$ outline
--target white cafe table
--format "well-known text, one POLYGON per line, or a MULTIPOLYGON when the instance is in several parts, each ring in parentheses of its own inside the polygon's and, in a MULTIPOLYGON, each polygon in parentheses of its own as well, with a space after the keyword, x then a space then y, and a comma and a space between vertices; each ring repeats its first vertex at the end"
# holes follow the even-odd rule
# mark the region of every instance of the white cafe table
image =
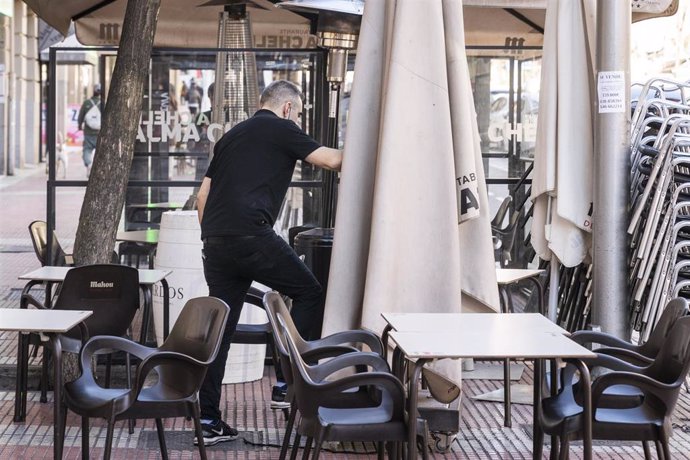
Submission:
MULTIPOLYGON (((163 299, 163 331, 164 337, 167 337, 169 330, 169 287, 166 278, 173 272, 169 270, 149 269, 138 269, 140 287, 144 296, 144 309, 142 317, 142 326, 140 338, 140 343, 145 344, 149 321, 151 321, 153 305, 153 288, 157 283, 161 284, 163 299)), ((67 273, 72 267, 45 266, 24 274, 20 275, 18 279, 28 281, 22 293, 28 293, 31 288, 35 285, 43 283, 62 283, 67 273)), ((46 298, 46 306, 50 306, 50 299, 46 298)))
MULTIPOLYGON (((62 370, 61 347, 59 336, 77 326, 81 327, 82 335, 88 334, 83 321, 93 313, 92 311, 66 310, 12 309, 0 309, 0 331, 15 331, 21 334, 39 333, 42 340, 51 342, 54 359, 54 459, 62 458, 62 440, 63 423, 61 398, 62 386, 62 370)), ((16 378, 14 422, 20 422, 25 420, 27 396, 26 392, 27 368, 25 367, 23 372, 18 372, 16 378)), ((19 339, 18 355, 17 359, 22 361, 23 348, 19 339)))
MULTIPOLYGON (((391 330, 406 332, 449 332, 454 333, 458 331, 486 330, 490 328, 505 330, 507 334, 512 334, 515 329, 525 333, 536 333, 549 332, 568 335, 567 331, 549 320, 539 313, 528 313, 511 315, 494 313, 381 313, 387 324, 382 333, 382 340, 384 344, 384 352, 388 349, 387 344, 389 335, 391 330)), ((504 359, 504 426, 512 427, 510 380, 509 360, 504 359)), ((394 363, 398 360, 397 356, 392 359, 394 363)))
MULTIPOLYGON (((580 359, 594 357, 595 354, 571 340, 560 331, 554 329, 555 325, 539 315, 520 315, 478 314, 486 316, 475 321, 463 319, 471 314, 462 314, 462 319, 456 322, 454 330, 394 331, 389 333, 390 338, 397 346, 397 350, 409 360, 415 361, 413 373, 408 383, 409 414, 417 414, 417 390, 423 366, 432 360, 446 358, 454 359, 475 358, 490 360, 517 359, 517 358, 534 360, 534 387, 533 454, 535 458, 540 458, 543 441, 543 433, 540 428, 538 413, 540 409, 543 359, 572 359, 580 371, 586 394, 584 398, 585 421, 584 434, 585 459, 591 459, 591 421, 586 414, 590 414, 589 372, 580 359)), ((410 446, 415 446, 416 426, 409 424, 410 446)))

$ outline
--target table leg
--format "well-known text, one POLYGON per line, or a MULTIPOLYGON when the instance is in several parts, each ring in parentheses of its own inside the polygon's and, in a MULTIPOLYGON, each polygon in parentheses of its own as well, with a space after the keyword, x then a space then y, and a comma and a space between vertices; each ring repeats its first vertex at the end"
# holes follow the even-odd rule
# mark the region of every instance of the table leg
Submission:
POLYGON ((26 412, 27 386, 28 372, 25 365, 26 355, 26 342, 28 339, 28 334, 20 333, 18 335, 17 362, 15 400, 14 422, 22 422, 25 420, 26 412))
POLYGON ((381 338, 383 346, 383 356, 384 360, 387 360, 388 348, 388 342, 389 334, 393 327, 389 324, 387 324, 384 329, 382 333, 381 338))
MULTIPOLYGON (((560 388, 558 366, 556 360, 552 359, 550 362, 550 396, 555 398, 560 388)), ((558 438, 554 433, 551 437, 551 442, 550 459, 555 460, 557 455, 557 449, 554 447, 557 446, 558 438)))
MULTIPOLYGON (((28 379, 29 339, 29 334, 19 333, 17 339, 18 344, 17 353, 17 368, 15 398, 15 405, 14 422, 25 422, 26 414, 28 379)), ((42 284, 42 280, 30 280, 25 286, 22 291, 22 296, 29 294, 32 288, 37 285, 42 284)), ((27 302, 21 300, 20 308, 25 309, 29 308, 27 302)))
POLYGON ((50 340, 52 347, 54 359, 54 447, 54 459, 62 459, 62 453, 63 449, 62 442, 62 434, 64 429, 63 425, 62 408, 62 396, 61 392, 63 384, 62 377, 62 355, 61 345, 58 334, 50 334, 50 340))
POLYGON ((535 359, 534 364, 533 393, 533 460, 539 460, 542 458, 544 433, 540 425, 541 398, 542 374, 543 359, 535 359))
POLYGON ((422 369, 427 360, 423 359, 417 359, 412 375, 409 381, 408 398, 408 460, 412 460, 416 458, 417 454, 417 447, 416 443, 417 431, 417 417, 418 395, 417 389, 422 373, 422 369))
POLYGON ((504 359, 504 426, 510 428, 512 427, 511 395, 510 380, 510 359, 504 359))
POLYGON ((150 319, 152 312, 153 306, 152 285, 141 285, 142 292, 144 296, 144 308, 142 314, 142 320, 139 343, 146 346, 150 319))
POLYGON ((164 341, 168 336, 169 332, 169 297, 169 286, 167 281, 164 277, 161 281, 163 292, 163 337, 164 341))

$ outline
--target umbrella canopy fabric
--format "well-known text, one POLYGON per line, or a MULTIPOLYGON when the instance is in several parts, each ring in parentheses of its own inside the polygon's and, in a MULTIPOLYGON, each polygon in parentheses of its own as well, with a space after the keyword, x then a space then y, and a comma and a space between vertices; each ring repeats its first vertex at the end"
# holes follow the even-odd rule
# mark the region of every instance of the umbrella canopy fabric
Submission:
MULTIPOLYGON (((41 18, 66 36, 71 20, 75 20, 77 37, 83 45, 117 45, 128 0, 115 0, 107 3, 102 0, 24 0, 27 5, 41 18)), ((155 46, 210 48, 215 48, 218 44, 218 22, 219 12, 223 11, 223 5, 201 6, 205 0, 162 0, 154 43, 155 46)), ((247 10, 251 18, 256 47, 283 48, 312 48, 317 46, 316 38, 310 34, 310 21, 306 18, 290 11, 278 8, 268 0, 253 0, 247 4, 247 10)))
POLYGON ((346 139, 324 323, 324 333, 363 326, 379 333, 384 328, 380 312, 460 312, 469 302, 464 303, 463 290, 482 303, 485 309, 496 311, 499 305, 485 185, 462 26, 462 0, 397 0, 366 3, 361 27, 346 139))
POLYGON ((549 0, 547 6, 540 97, 540 103, 532 189, 531 197, 534 203, 534 215, 531 228, 532 244, 540 258, 550 261, 552 253, 564 266, 572 267, 581 263, 587 256, 591 246, 592 211, 593 191, 592 187, 593 139, 592 112, 593 79, 591 55, 589 47, 588 24, 593 24, 591 16, 593 9, 582 0, 549 0))

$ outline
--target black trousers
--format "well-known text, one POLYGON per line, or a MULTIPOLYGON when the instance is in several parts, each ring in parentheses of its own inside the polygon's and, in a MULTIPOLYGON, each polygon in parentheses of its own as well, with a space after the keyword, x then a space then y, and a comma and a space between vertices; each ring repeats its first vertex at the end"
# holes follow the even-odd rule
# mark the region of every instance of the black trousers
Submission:
POLYGON ((229 348, 237 325, 247 291, 254 280, 292 298, 291 315, 300 334, 306 339, 313 339, 320 329, 324 302, 322 288, 314 276, 289 245, 273 231, 264 235, 250 236, 211 237, 204 240, 202 256, 205 276, 209 289, 210 296, 218 297, 230 305, 231 311, 217 357, 209 367, 200 391, 201 419, 223 419, 220 407, 221 389, 229 348))

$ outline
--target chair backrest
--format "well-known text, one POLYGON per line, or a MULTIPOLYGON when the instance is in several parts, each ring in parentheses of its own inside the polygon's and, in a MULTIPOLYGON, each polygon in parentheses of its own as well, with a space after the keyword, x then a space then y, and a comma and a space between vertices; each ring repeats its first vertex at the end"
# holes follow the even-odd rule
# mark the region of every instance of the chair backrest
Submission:
MULTIPOLYGON (((121 336, 125 334, 140 304, 139 293, 139 279, 137 270, 128 266, 102 264, 104 265, 89 265, 73 268, 68 271, 59 294, 55 300, 53 308, 68 310, 90 310, 94 312, 85 322, 90 336, 103 335, 110 335, 121 336)), ((75 338, 80 338, 78 330, 74 329, 66 335, 75 338)))
POLYGON ((688 310, 688 303, 686 299, 682 298, 674 298, 666 306, 659 320, 653 329, 649 337, 648 341, 641 345, 638 351, 645 356, 652 358, 656 357, 663 345, 677 320, 687 314, 688 310))
POLYGON ((157 370, 160 383, 175 389, 181 394, 189 394, 199 389, 206 374, 207 367, 215 358, 218 352, 225 329, 230 310, 229 306, 222 300, 214 297, 199 297, 188 300, 165 341, 158 350, 180 353, 198 360, 205 366, 201 372, 181 372, 175 364, 158 366, 157 370))
POLYGON ((690 316, 685 316, 676 320, 667 338, 664 342, 656 358, 645 373, 650 377, 665 384, 680 387, 685 380, 687 374, 690 369, 690 316))
POLYGON ((186 303, 168 336, 159 349, 165 351, 171 351, 184 354, 206 364, 210 364, 215 358, 220 346, 220 341, 225 329, 229 308, 225 302, 215 297, 200 297, 191 299, 186 303))
POLYGON ((314 382, 309 373, 307 365, 302 358, 294 339, 294 336, 289 332, 288 325, 284 320, 285 315, 279 315, 278 319, 281 341, 284 341, 288 351, 289 357, 288 363, 291 368, 291 373, 292 383, 288 382, 294 389, 294 393, 297 405, 303 417, 315 417, 318 406, 313 397, 314 395, 312 390, 316 383, 314 382))
POLYGON ((42 266, 48 265, 53 266, 62 266, 66 265, 65 256, 66 255, 57 238, 54 231, 52 232, 53 244, 53 253, 52 258, 49 262, 47 259, 47 248, 48 244, 47 225, 45 221, 36 220, 30 223, 28 227, 35 253, 42 266))
MULTIPOLYGON (((287 384, 291 385, 293 381, 292 369, 290 363, 290 355, 287 341, 285 337, 284 327, 289 331, 288 333, 298 341, 302 342, 303 340, 297 331, 288 309, 279 293, 271 291, 265 294, 263 298, 263 302, 272 330, 276 348, 278 352, 284 379, 287 384)), ((297 345, 299 350, 304 348, 297 345)))

